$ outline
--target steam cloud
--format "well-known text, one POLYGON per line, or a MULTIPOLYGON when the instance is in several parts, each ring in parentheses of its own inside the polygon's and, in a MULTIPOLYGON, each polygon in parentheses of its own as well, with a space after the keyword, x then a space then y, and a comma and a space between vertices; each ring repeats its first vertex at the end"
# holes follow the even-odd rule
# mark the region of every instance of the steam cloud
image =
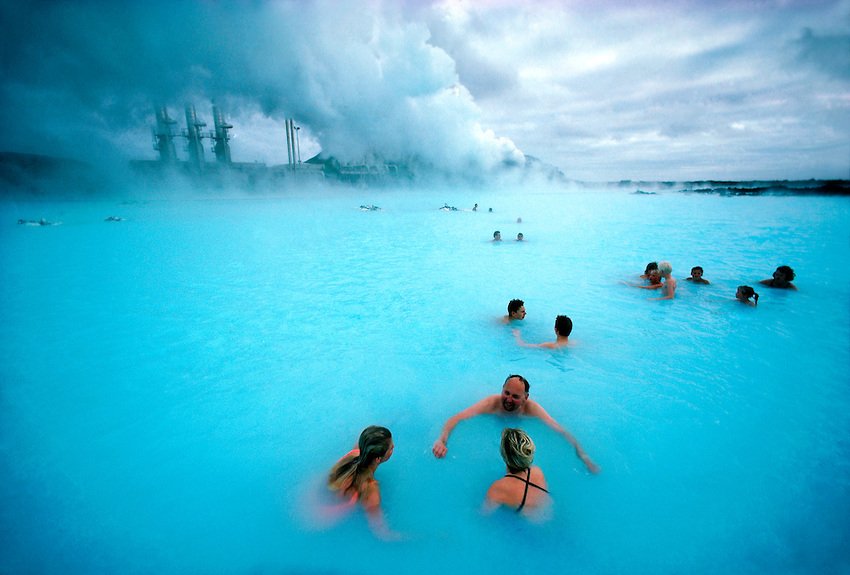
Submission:
POLYGON ((492 169, 502 164, 523 164, 525 155, 510 141, 479 125, 480 112, 468 90, 460 83, 454 61, 445 51, 429 43, 429 29, 405 16, 415 6, 356 2, 103 2, 99 1, 21 2, 3 0, 0 9, 5 31, 2 41, 3 82, 0 88, 0 150, 57 155, 87 160, 154 158, 149 132, 155 104, 165 104, 182 127, 184 103, 194 103, 200 116, 211 124, 210 105, 219 104, 234 127, 233 156, 242 161, 286 162, 283 118, 292 117, 301 125, 303 159, 320 149, 346 163, 378 158, 389 161, 414 162, 448 172, 492 169))

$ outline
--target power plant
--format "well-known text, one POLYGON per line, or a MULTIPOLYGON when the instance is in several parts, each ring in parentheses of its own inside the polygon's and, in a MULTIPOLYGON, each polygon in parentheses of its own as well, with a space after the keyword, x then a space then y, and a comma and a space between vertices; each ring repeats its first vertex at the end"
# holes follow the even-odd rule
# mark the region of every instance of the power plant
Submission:
POLYGON ((170 116, 166 105, 155 108, 155 126, 151 127, 153 147, 158 153, 158 160, 137 160, 131 162, 132 167, 143 175, 154 177, 176 172, 199 178, 203 181, 216 181, 216 176, 247 176, 250 182, 293 178, 328 179, 349 183, 373 183, 410 175, 406 168, 395 164, 340 164, 336 159, 319 155, 302 162, 300 146, 300 126, 296 125, 294 119, 288 117, 284 122, 284 135, 287 152, 287 164, 269 167, 262 163, 232 162, 230 145, 232 125, 226 121, 223 111, 214 104, 212 108, 213 130, 207 130, 207 123, 200 119, 193 104, 185 104, 185 129, 177 130, 177 121, 170 116), (179 138, 185 140, 186 160, 179 160, 176 142, 179 138), (216 161, 207 162, 205 155, 205 139, 216 161))

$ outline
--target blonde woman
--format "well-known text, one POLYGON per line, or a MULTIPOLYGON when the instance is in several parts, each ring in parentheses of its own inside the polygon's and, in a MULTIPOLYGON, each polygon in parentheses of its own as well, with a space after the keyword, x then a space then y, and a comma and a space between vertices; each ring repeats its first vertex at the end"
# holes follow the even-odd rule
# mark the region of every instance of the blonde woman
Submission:
POLYGON ((529 436, 521 429, 507 428, 502 432, 500 451, 507 468, 507 474, 493 483, 487 491, 485 502, 485 511, 491 511, 503 505, 525 515, 536 514, 548 507, 550 500, 544 475, 540 468, 532 465, 535 451, 535 445, 529 436))

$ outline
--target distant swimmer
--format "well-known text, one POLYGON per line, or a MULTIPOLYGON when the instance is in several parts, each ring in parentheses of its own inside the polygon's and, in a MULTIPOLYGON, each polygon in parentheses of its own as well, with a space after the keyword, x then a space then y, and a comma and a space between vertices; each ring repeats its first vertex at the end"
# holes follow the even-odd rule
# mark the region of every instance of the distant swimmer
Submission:
POLYGON ((568 345, 568 339, 573 327, 573 321, 567 316, 563 315, 559 315, 555 318, 554 331, 557 339, 553 342, 546 342, 534 344, 523 341, 519 330, 514 328, 513 333, 518 344, 525 347, 531 347, 553 349, 557 349, 568 345))
POLYGON ((544 474, 540 468, 532 465, 536 448, 531 438, 521 429, 507 428, 502 431, 500 446, 500 453, 506 465, 506 475, 492 483, 487 492, 484 504, 484 512, 490 512, 501 506, 512 508, 518 513, 540 519, 547 518, 539 512, 549 507, 551 502, 544 474))
POLYGON ((30 220, 18 219, 17 223, 18 225, 39 226, 53 226, 61 224, 61 222, 52 222, 42 218, 38 220, 30 220))
POLYGON ((643 279, 649 279, 650 273, 654 270, 658 270, 658 263, 654 261, 647 263, 644 273, 640 277, 643 279))
POLYGON ((759 294, 750 286, 742 285, 737 287, 736 295, 736 299, 742 303, 755 307, 758 305, 759 294), (753 300, 749 299, 753 297, 753 300))
POLYGON ((522 321, 526 316, 526 312, 523 300, 519 299, 511 299, 507 305, 507 315, 503 316, 502 322, 506 324, 510 323, 513 321, 522 321))
POLYGON ((658 269, 664 282, 663 287, 664 295, 661 297, 652 299, 658 300, 675 299, 676 281, 672 276, 672 267, 670 263, 666 261, 663 261, 658 264, 658 269))
POLYGON ((797 287, 792 282, 795 278, 795 273, 793 269, 786 265, 778 266, 773 275, 774 276, 770 279, 761 280, 760 283, 769 287, 775 288, 797 290, 797 287))
POLYGON ((381 507, 379 483, 374 477, 376 470, 380 464, 389 460, 394 450, 394 445, 391 433, 387 428, 378 426, 368 426, 360 435, 357 446, 339 460, 330 471, 328 478, 328 487, 338 494, 352 506, 359 502, 366 512, 372 532, 382 538, 395 538, 396 534, 390 531, 386 525, 381 507))
POLYGON ((104 221, 109 222, 117 222, 124 221, 124 218, 116 216, 108 216, 108 217, 104 219, 104 221))
POLYGON ((439 437, 433 445, 432 450, 435 457, 444 458, 448 450, 447 442, 451 433, 460 421, 466 420, 482 414, 507 415, 515 415, 539 418, 543 423, 563 436, 573 447, 577 456, 581 459, 591 473, 597 473, 600 469, 588 456, 574 437, 556 421, 537 403, 529 398, 530 385, 526 379, 520 375, 513 374, 508 376, 502 388, 502 393, 488 396, 451 417, 445 424, 439 437))
POLYGON ((516 221, 517 224, 522 223, 522 218, 520 217, 518 217, 516 221))
POLYGON ((502 240, 500 231, 496 230, 493 234, 493 242, 501 242, 502 240))
POLYGON ((478 205, 479 204, 475 203, 472 209, 472 211, 477 211, 478 209, 478 205))
POLYGON ((363 211, 379 211, 382 209, 381 208, 375 205, 370 204, 368 205, 360 205, 360 210, 363 211))
POLYGON ((517 234, 516 241, 524 241, 524 236, 521 232, 517 234))
POLYGON ((449 206, 446 202, 443 207, 439 208, 442 211, 458 211, 458 208, 453 206, 449 206))
POLYGON ((708 280, 703 277, 704 269, 700 266, 694 266, 691 270, 691 276, 684 280, 697 284, 711 284, 708 280))

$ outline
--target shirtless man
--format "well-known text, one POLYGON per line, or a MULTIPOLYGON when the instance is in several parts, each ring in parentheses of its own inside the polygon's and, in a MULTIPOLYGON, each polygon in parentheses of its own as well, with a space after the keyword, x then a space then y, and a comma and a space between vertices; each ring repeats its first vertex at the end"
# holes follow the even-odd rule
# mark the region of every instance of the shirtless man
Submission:
POLYGON ((545 342, 537 344, 528 343, 523 341, 519 330, 514 328, 513 333, 518 344, 525 347, 533 347, 553 349, 557 349, 568 345, 568 339, 573 327, 572 321, 568 316, 562 315, 558 315, 555 320, 554 329, 556 336, 556 341, 552 342, 545 342))
POLYGON ((599 468, 587 455, 574 437, 547 413, 539 404, 528 397, 530 386, 527 380, 520 375, 509 375, 502 387, 502 393, 486 397, 451 417, 445 424, 441 434, 432 447, 432 451, 435 457, 443 458, 447 451, 447 441, 452 431, 460 421, 484 414, 509 415, 513 414, 539 418, 548 426, 560 434, 574 447, 576 454, 584 463, 590 472, 599 473, 599 468))
POLYGON ((510 323, 513 321, 519 321, 525 319, 526 313, 523 300, 517 299, 512 299, 507 306, 507 315, 504 316, 502 322, 506 324, 510 323))

